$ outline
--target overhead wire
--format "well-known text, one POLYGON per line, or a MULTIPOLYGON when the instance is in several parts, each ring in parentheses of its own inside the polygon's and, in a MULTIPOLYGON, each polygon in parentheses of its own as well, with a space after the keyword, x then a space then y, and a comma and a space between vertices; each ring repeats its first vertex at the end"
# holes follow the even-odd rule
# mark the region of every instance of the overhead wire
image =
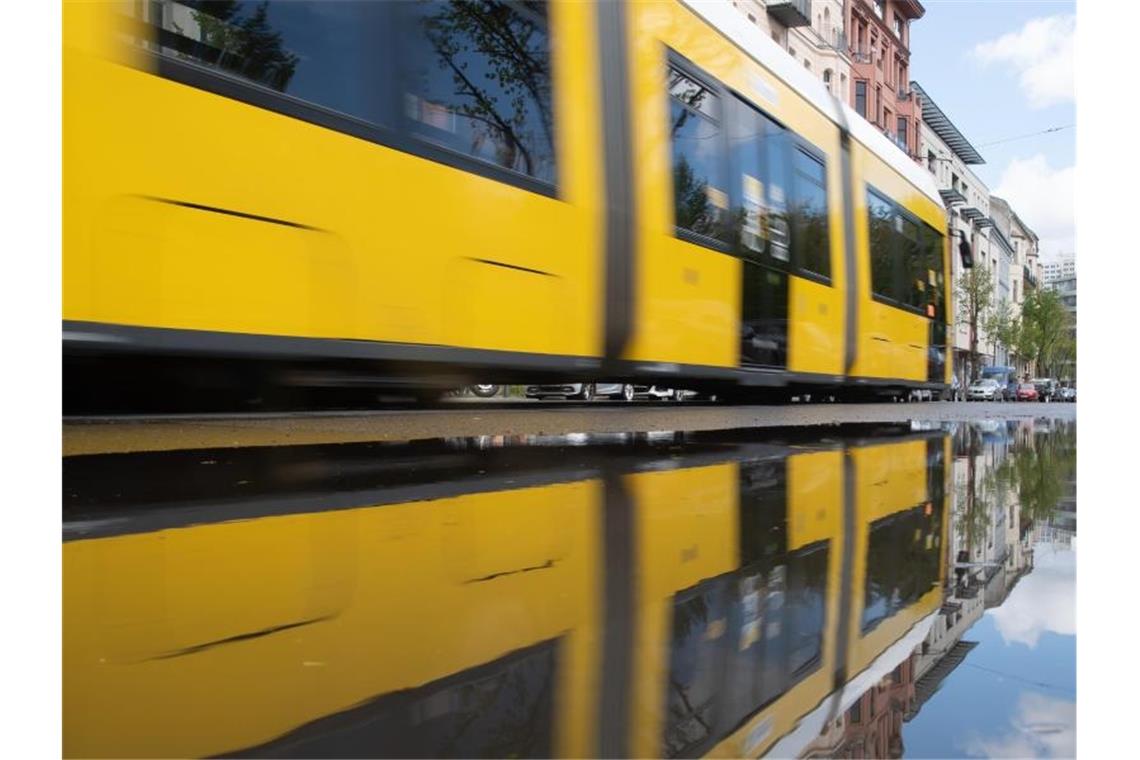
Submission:
POLYGON ((1032 137, 1056 132, 1075 127, 1075 124, 1070 124, 1053 127, 1040 131, 1022 135, 1006 138, 977 145, 976 148, 983 148, 1032 137))

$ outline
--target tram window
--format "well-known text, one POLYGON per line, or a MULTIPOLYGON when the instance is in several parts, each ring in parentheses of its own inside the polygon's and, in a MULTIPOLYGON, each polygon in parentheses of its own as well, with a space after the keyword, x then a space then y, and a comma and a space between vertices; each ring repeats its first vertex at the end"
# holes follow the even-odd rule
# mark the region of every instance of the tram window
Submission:
POLYGON ((740 99, 735 99, 730 110, 727 130, 730 163, 734 177, 732 202, 738 227, 734 232, 734 242, 738 242, 740 255, 769 264, 789 261, 789 227, 785 186, 787 150, 789 140, 786 130, 740 99))
POLYGON ((318 718, 266 743, 235 754, 254 757, 346 757, 366 747, 370 757, 551 757, 554 750, 555 688, 559 665, 557 655, 559 640, 549 640, 421 686, 380 695, 337 713, 331 730, 327 718, 318 718))
POLYGON ((410 131, 417 137, 536 179, 553 183, 555 174, 551 88, 550 41, 544 3, 510 4, 488 0, 476 4, 432 0, 399 6, 407 15, 401 26, 401 79, 403 83, 403 109, 410 131))
POLYGON ((667 757, 692 756, 698 748, 707 748, 718 735, 720 696, 724 681, 723 667, 728 619, 727 596, 730 580, 729 576, 719 576, 677 595, 673 607, 673 629, 670 650, 670 668, 667 689, 667 710, 664 737, 664 750, 667 757))
POLYGON ((888 516, 872 523, 868 537, 867 552, 867 568, 864 592, 864 608, 861 621, 861 629, 864 635, 881 623, 917 601, 938 584, 940 552, 937 542, 941 524, 942 503, 932 503, 928 512, 925 504, 888 516))
POLYGON ((905 216, 900 216, 899 225, 900 232, 898 242, 900 259, 901 279, 899 293, 902 297, 901 302, 917 309, 924 309, 927 285, 926 278, 926 252, 921 242, 918 224, 905 216))
POLYGON ((673 151, 673 177, 675 224, 677 228, 701 236, 697 241, 717 247, 731 241, 732 226, 729 222, 729 203, 726 160, 722 129, 721 99, 713 88, 671 66, 668 71, 668 84, 670 99, 670 134, 673 151))
POLYGON ((868 191, 869 232, 871 257, 872 293, 891 300, 897 300, 894 271, 896 255, 895 215, 893 204, 873 191, 868 191))
POLYGON ((820 663, 825 619, 825 596, 827 573, 828 547, 825 542, 793 552, 789 559, 787 613, 789 642, 787 655, 789 680, 793 683, 814 669, 820 663))
POLYGON ((154 38, 141 43, 163 57, 165 76, 261 107, 541 192, 547 192, 556 181, 550 36, 545 2, 425 0, 416 3, 282 0, 208 2, 204 0, 156 0, 131 5, 135 16, 155 29, 154 38))
POLYGON ((793 198, 791 211, 792 243, 795 264, 799 268, 826 278, 830 278, 830 253, 826 185, 826 172, 824 163, 800 149, 795 149, 793 157, 793 198))
POLYGON ((925 254, 924 258, 925 274, 928 285, 928 296, 925 303, 933 306, 933 313, 927 315, 941 321, 945 321, 946 285, 943 260, 944 248, 944 238, 938 231, 923 223, 922 228, 925 254))
POLYGON ((386 29, 387 10, 379 4, 351 2, 284 2, 280 0, 220 2, 160 0, 139 4, 138 14, 157 31, 150 47, 166 57, 208 68, 217 73, 374 124, 384 124, 388 73, 380 47, 376 45, 376 29, 386 29))

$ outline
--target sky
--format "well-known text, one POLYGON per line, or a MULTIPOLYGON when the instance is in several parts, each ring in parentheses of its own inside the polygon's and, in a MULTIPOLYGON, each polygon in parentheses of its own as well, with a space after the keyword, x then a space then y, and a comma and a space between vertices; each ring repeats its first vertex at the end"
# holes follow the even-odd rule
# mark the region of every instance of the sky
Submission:
POLYGON ((906 757, 925 758, 965 757, 1008 758, 1043 757, 1072 758, 1076 753, 1076 661, 1075 593, 1076 550, 1038 543, 1034 555, 1034 569, 1019 582, 1003 605, 986 611, 980 620, 964 634, 963 640, 979 643, 902 730, 906 757))
POLYGON ((1043 261, 1054 260, 1063 254, 1075 254, 1074 187, 1076 128, 1075 87, 1075 3, 1071 0, 924 0, 925 16, 911 24, 911 75, 985 159, 986 164, 970 167, 995 195, 1004 198, 1039 237, 1043 261), (1057 127, 1070 128, 1015 140, 1003 141, 1057 127))

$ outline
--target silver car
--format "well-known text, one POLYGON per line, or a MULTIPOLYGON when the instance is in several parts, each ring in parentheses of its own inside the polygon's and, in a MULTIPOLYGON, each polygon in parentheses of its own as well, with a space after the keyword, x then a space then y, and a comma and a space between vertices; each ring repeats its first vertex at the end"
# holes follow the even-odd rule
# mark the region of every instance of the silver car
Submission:
POLYGON ((967 391, 967 401, 989 401, 1000 400, 1002 393, 1002 387, 997 381, 991 378, 987 378, 976 382, 969 387, 967 391))
POLYGON ((525 392, 527 398, 543 399, 548 398, 563 398, 590 401, 597 397, 618 398, 630 401, 634 399, 634 387, 628 384, 616 383, 563 383, 544 385, 528 385, 525 392))

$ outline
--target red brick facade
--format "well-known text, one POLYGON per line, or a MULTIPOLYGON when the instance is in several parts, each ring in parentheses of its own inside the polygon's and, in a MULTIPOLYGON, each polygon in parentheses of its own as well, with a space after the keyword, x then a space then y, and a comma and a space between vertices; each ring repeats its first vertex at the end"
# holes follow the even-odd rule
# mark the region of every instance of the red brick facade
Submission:
POLYGON ((925 10, 917 0, 847 0, 845 7, 847 33, 852 62, 849 103, 870 122, 886 133, 913 158, 918 159, 919 124, 921 119, 921 105, 909 85, 909 23, 924 16, 925 10))

